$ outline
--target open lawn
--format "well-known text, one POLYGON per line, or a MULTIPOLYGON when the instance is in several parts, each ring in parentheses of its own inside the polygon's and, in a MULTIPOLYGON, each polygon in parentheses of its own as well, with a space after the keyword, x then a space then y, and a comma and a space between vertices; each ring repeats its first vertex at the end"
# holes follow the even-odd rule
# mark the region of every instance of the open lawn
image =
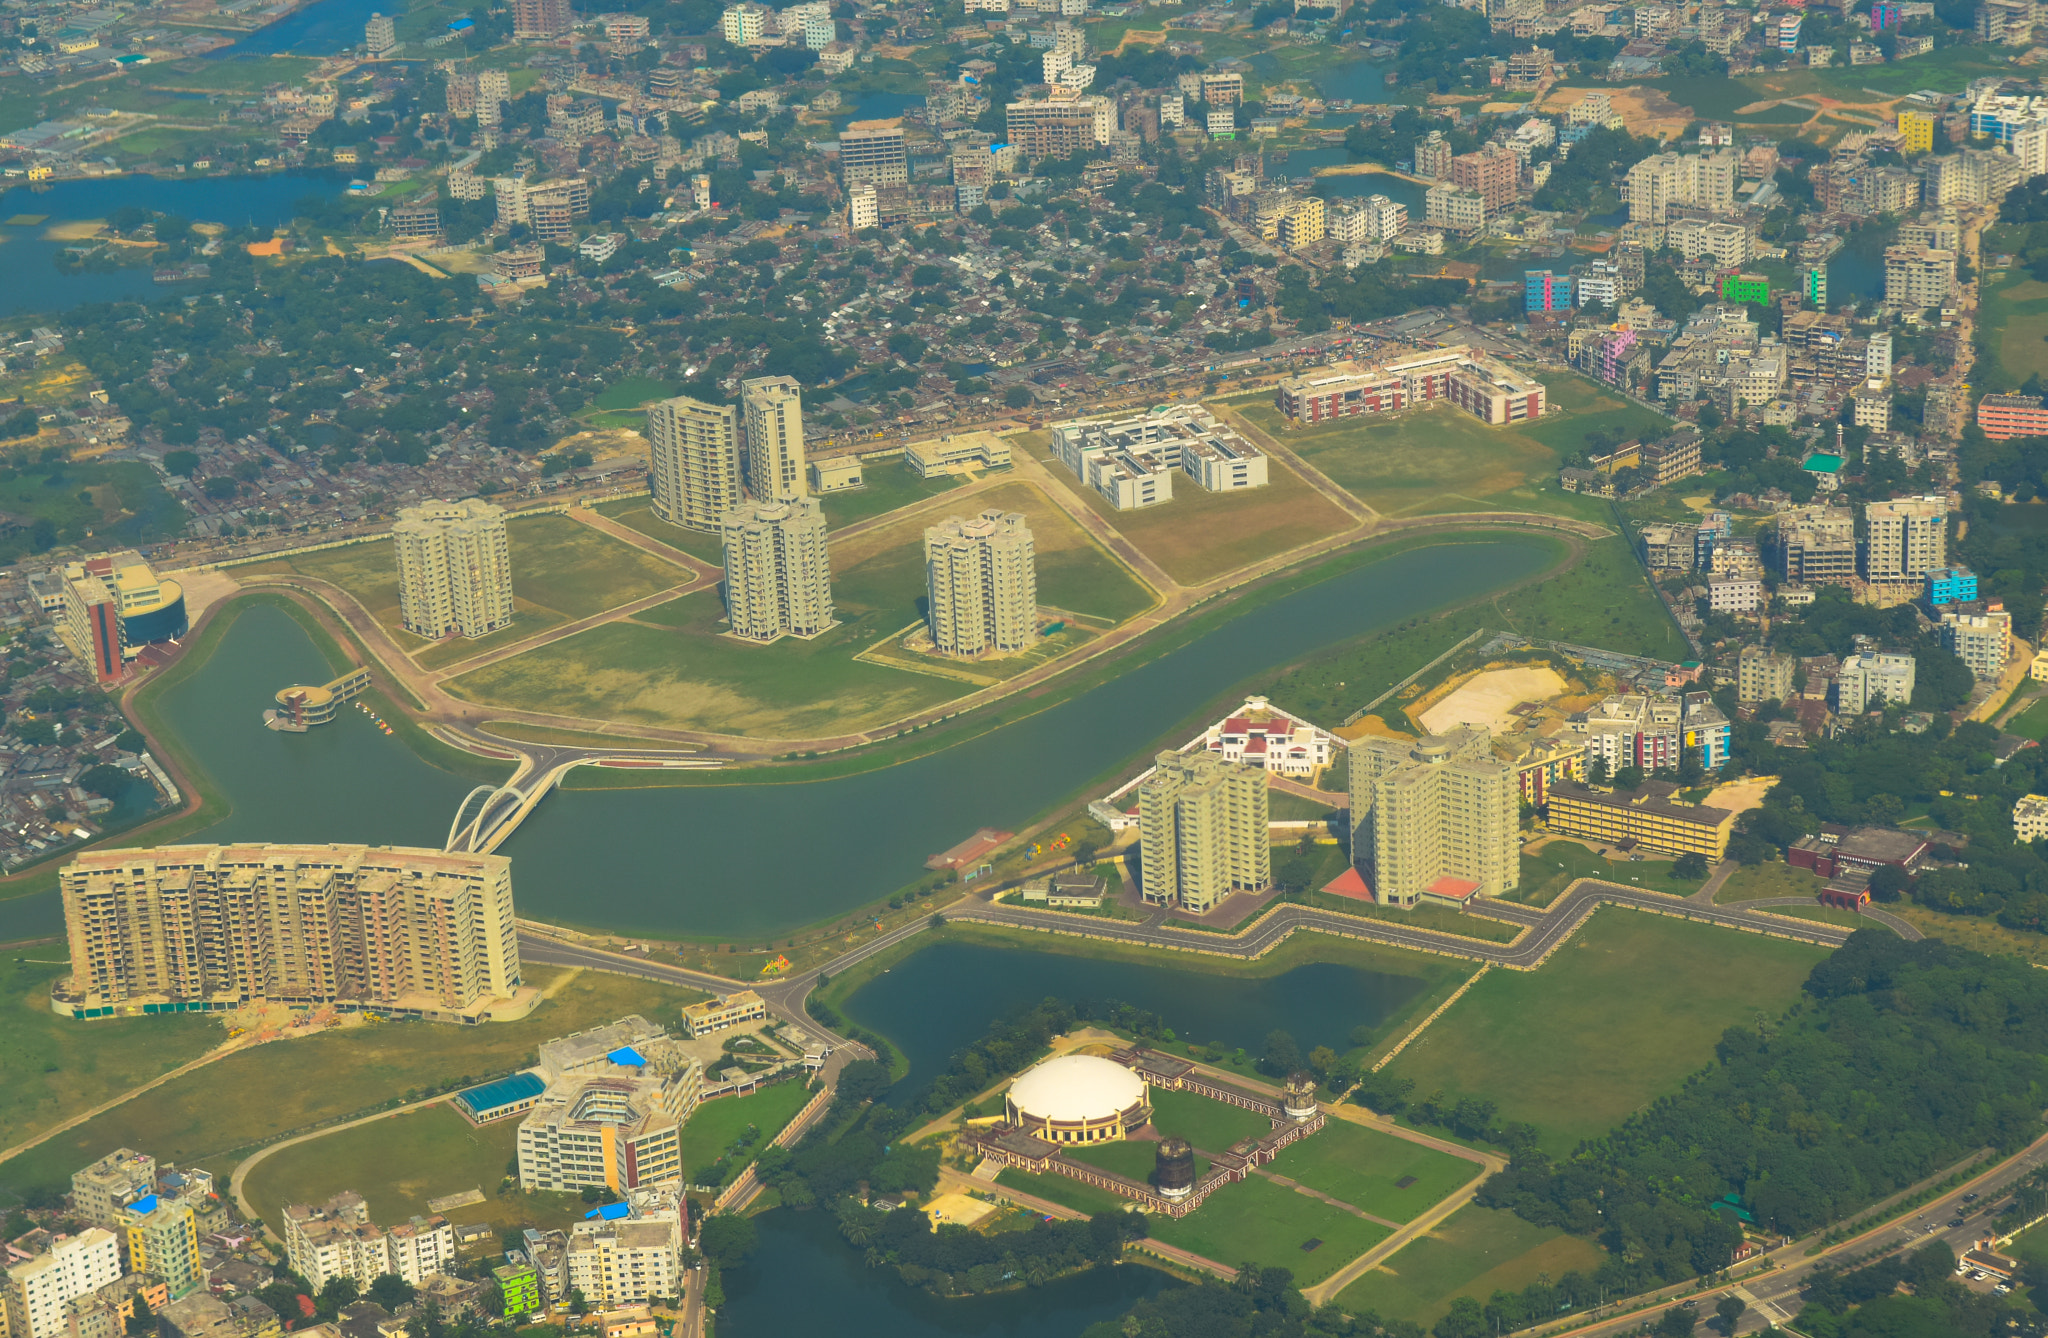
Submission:
POLYGON ((2048 738, 2048 696, 2039 699, 2011 719, 2004 727, 2006 731, 2038 742, 2048 738))
POLYGON ((593 509, 618 523, 714 565, 723 564, 722 543, 718 535, 669 524, 654 514, 647 497, 629 497, 599 504, 593 509))
MULTIPOLYGON (((1066 1149, 1066 1155, 1074 1159, 1141 1183, 1149 1183, 1155 1168, 1159 1143, 1142 1140, 1121 1140, 1116 1142, 1066 1149)), ((1206 1173, 1210 1159, 1198 1154, 1196 1158, 1196 1177, 1206 1173)))
POLYGON ((648 611, 642 620, 607 624, 448 681, 448 690, 482 704, 559 713, 588 719, 771 737, 814 737, 877 725, 972 691, 972 685, 856 661, 854 655, 882 635, 896 631, 914 616, 893 608, 887 615, 841 603, 842 625, 809 642, 789 637, 767 646, 743 644, 721 634, 724 609, 718 591, 709 588, 648 611))
POLYGON ((1269 1169, 1382 1218, 1408 1222, 1484 1171, 1481 1165, 1389 1134, 1333 1118, 1322 1130, 1283 1149, 1269 1169), (1399 1188, 1400 1182, 1412 1178, 1413 1183, 1399 1188))
MULTIPOLYGON (((524 1019, 469 1028, 418 1022, 383 1023, 330 1030, 311 1037, 268 1044, 227 1057, 165 1084, 0 1166, 0 1193, 67 1187, 72 1171, 117 1146, 147 1147, 162 1161, 204 1164, 224 1176, 241 1155, 258 1144, 383 1105, 503 1075, 530 1064, 540 1042, 636 1012, 658 1021, 672 1020, 681 1007, 703 995, 609 973, 565 971, 528 964, 528 982, 558 990, 524 1019)), ((176 1045, 178 1019, 163 1019, 173 1025, 164 1034, 176 1045)))
POLYGON ((1006 1166, 998 1176, 996 1184, 1085 1213, 1118 1212, 1126 1209, 1131 1201, 1122 1197, 1055 1173, 1033 1173, 1006 1166))
POLYGON ((1669 420, 1620 398, 1585 378, 1563 374, 1545 378, 1552 410, 1537 423, 1511 427, 1493 427, 1446 403, 1387 417, 1367 416, 1308 427, 1290 427, 1271 404, 1248 404, 1238 409, 1248 420, 1298 451, 1308 462, 1378 511, 1394 516, 1503 509, 1557 509, 1555 488, 1540 496, 1538 485, 1555 476, 1561 456, 1580 448, 1586 434, 1596 429, 1633 436, 1658 433, 1669 420))
POLYGON ((2015 956, 2041 966, 2048 966, 2048 937, 2028 931, 2010 929, 1985 916, 1947 914, 1929 909, 1908 901, 1887 904, 1884 909, 1914 925, 1925 937, 1951 943, 1982 953, 2015 956))
POLYGON ((1314 1285, 1389 1236, 1389 1229, 1255 1174, 1244 1181, 1218 1188, 1197 1211, 1178 1221, 1161 1217, 1148 1218, 1150 1234, 1160 1241, 1232 1266, 1248 1261, 1263 1267, 1285 1267, 1292 1270, 1296 1285, 1314 1285))
POLYGON ((237 569, 252 575, 287 571, 328 581, 349 592, 427 668, 444 667, 529 637, 563 622, 587 617, 691 580, 691 573, 562 515, 543 515, 510 519, 507 529, 517 609, 513 626, 482 638, 427 642, 405 632, 401 626, 395 560, 390 544, 379 542, 352 545, 237 569))
POLYGON ((1808 870, 1796 869, 1780 861, 1740 867, 1716 893, 1714 899, 1716 905, 1767 898, 1794 896, 1815 896, 1825 884, 1825 880, 1808 870))
MULTIPOLYGON (((1293 899, 1335 913, 1405 925, 1493 943, 1512 942, 1521 932, 1520 926, 1436 904, 1419 904, 1410 908, 1390 907, 1316 891, 1293 899)), ((1342 868, 1341 860, 1329 873, 1333 878, 1342 868)))
POLYGON ((699 1105, 682 1131, 683 1158, 690 1183, 706 1183, 705 1177, 717 1160, 751 1128, 757 1131, 748 1152, 758 1155, 812 1097, 802 1081, 781 1082, 746 1096, 720 1098, 699 1105))
POLYGON ((1272 1122, 1257 1113, 1189 1092, 1154 1089, 1150 1094, 1153 1105, 1153 1127, 1164 1137, 1180 1136, 1197 1148, 1210 1153, 1227 1151, 1233 1144, 1269 1133, 1272 1122))
POLYGON ((1697 891, 1705 879, 1679 879, 1672 874, 1672 860, 1651 857, 1639 862, 1612 860, 1571 839, 1552 839, 1533 854, 1522 855, 1520 881, 1516 890, 1504 899, 1546 908, 1575 880, 1588 877, 1683 897, 1697 891))
POLYGON ((1121 512, 1070 476, 1061 464, 1051 464, 1050 472, 1177 581, 1197 585, 1246 565, 1354 527, 1355 521, 1277 459, 1269 459, 1269 486, 1249 491, 1209 493, 1184 476, 1176 476, 1173 499, 1162 505, 1121 512))
POLYGON ((1388 1067, 1391 1075, 1411 1080, 1416 1097, 1442 1090, 1451 1100, 1472 1096, 1496 1101, 1501 1120, 1535 1125, 1546 1152, 1567 1155, 1581 1140, 1597 1137, 1660 1094, 1673 1090, 1712 1055, 1713 1046, 1726 1027, 1777 1013, 1791 1001, 1823 951, 1807 945, 1610 907, 1600 910, 1537 972, 1492 971, 1388 1067))
POLYGON ((616 411, 636 409, 669 396, 672 390, 667 382, 648 377, 635 375, 626 377, 608 386, 590 401, 597 410, 616 411))
POLYGON ((1468 1205, 1344 1290, 1336 1299, 1338 1308, 1355 1314, 1370 1311, 1383 1317, 1427 1325, 1442 1317, 1455 1297, 1468 1296, 1483 1303, 1496 1290, 1518 1291, 1545 1274, 1554 1280, 1571 1271, 1591 1272, 1607 1257, 1596 1245, 1553 1228, 1537 1227, 1509 1211, 1468 1205))
POLYGON ((64 943, 60 941, 12 949, 0 958, 0 1131, 0 1139, 11 1144, 53 1126, 196 1057, 227 1038, 217 1020, 191 1016, 107 1019, 89 1024, 59 1017, 50 1010, 49 989, 53 981, 70 972, 64 943))
POLYGON ((445 1103, 297 1144, 270 1156, 251 1171, 245 1189, 250 1202, 272 1229, 282 1233, 282 1207, 297 1203, 322 1203, 344 1189, 363 1194, 372 1221, 389 1224, 429 1213, 428 1200, 480 1188, 486 1200, 448 1214, 461 1222, 484 1222, 499 1230, 525 1226, 565 1230, 589 1209, 578 1194, 523 1192, 502 1182, 516 1159, 517 1119, 474 1128, 445 1103))
POLYGON ((864 486, 858 489, 821 495, 819 499, 830 527, 836 529, 916 503, 952 490, 964 481, 959 475, 922 479, 897 457, 890 455, 862 461, 864 486))
POLYGON ((1991 379, 1994 389, 2014 389, 2031 374, 2048 375, 2048 285, 2032 278, 2025 269, 2016 267, 2003 275, 1984 280, 1981 320, 1996 359, 1996 369, 1982 369, 2010 384, 2006 386, 1991 379))

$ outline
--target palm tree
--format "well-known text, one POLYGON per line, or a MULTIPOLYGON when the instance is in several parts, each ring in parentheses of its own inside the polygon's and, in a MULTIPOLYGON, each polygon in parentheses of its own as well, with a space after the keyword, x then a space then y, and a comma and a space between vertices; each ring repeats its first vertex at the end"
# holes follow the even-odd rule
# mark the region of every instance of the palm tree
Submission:
POLYGON ((877 1248, 869 1247, 864 1257, 864 1264, 870 1269, 878 1269, 887 1263, 887 1256, 877 1248))

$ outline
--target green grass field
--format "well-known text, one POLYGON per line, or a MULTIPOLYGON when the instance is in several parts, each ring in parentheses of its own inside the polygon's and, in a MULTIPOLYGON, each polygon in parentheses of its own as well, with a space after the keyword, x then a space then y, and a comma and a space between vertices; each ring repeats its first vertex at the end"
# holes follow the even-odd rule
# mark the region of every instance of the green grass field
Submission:
POLYGON ((819 499, 830 527, 836 529, 941 495, 959 486, 963 480, 958 476, 921 478, 894 456, 884 456, 862 461, 864 486, 859 489, 822 495, 819 499))
POLYGON ((474 1128, 446 1103, 371 1123, 286 1148, 264 1160, 250 1173, 244 1192, 271 1229, 282 1232, 281 1208, 288 1204, 322 1202, 348 1189, 363 1194, 372 1220, 386 1225, 429 1213, 429 1199, 476 1189, 484 1191, 486 1201, 449 1212, 454 1221, 486 1223, 500 1230, 530 1225, 542 1229, 566 1229, 588 1209, 577 1193, 528 1193, 502 1183, 516 1164, 517 1119, 474 1128))
POLYGON ((54 980, 69 973, 65 944, 60 941, 13 949, 0 958, 0 1086, 0 1128, 9 1144, 24 1139, 194 1059, 226 1038, 218 1021, 195 1016, 109 1019, 85 1023, 59 1017, 49 1009, 49 988, 54 980))
POLYGON ((683 1158, 690 1182, 699 1183, 715 1162, 751 1125, 759 1132, 750 1152, 758 1155, 812 1097, 803 1082, 778 1083, 747 1096, 721 1098, 700 1105, 685 1125, 682 1134, 683 1158))
POLYGON ((1353 1123, 1332 1119, 1318 1132, 1282 1150, 1269 1169, 1382 1218, 1406 1223, 1485 1171, 1477 1163, 1353 1123), (1412 1176, 1414 1183, 1398 1188, 1399 1182, 1412 1176))
POLYGON ((618 523, 714 565, 722 564, 722 544, 719 536, 670 524, 654 515, 646 497, 632 497, 601 503, 593 509, 618 523))
POLYGON ((1597 429, 1638 436, 1662 432, 1669 420, 1618 397, 1585 378, 1562 374, 1545 378, 1552 410, 1539 422, 1511 428, 1490 426, 1446 403, 1386 418, 1368 416, 1309 427, 1287 427, 1277 408, 1265 403, 1243 404, 1238 410, 1250 421, 1295 449, 1311 464, 1373 508, 1391 516, 1510 509, 1556 510, 1564 494, 1538 486, 1556 475, 1561 454, 1577 448, 1588 432, 1597 429))
POLYGON ((1762 1015, 1774 1017, 1794 999, 1810 968, 1826 954, 1815 947, 1610 907, 1600 910, 1537 972, 1490 972, 1388 1068, 1393 1075, 1413 1081, 1412 1096, 1482 1097, 1497 1102, 1500 1120, 1530 1122, 1551 1154, 1566 1155, 1583 1140, 1598 1137, 1708 1061, 1722 1031, 1762 1015))
POLYGON ((552 514, 512 519, 507 526, 516 605, 514 625, 482 638, 429 643, 402 631, 395 564, 391 546, 381 542, 354 545, 236 569, 251 575, 288 571, 329 581, 349 592, 427 668, 443 667, 522 640, 561 623, 587 617, 689 581, 689 572, 566 517, 552 514))
POLYGON ((239 1158, 258 1144, 391 1102, 508 1073, 531 1063, 538 1043, 633 1013, 671 1022, 682 1005, 704 997, 684 990, 605 973, 561 971, 528 965, 526 979, 545 988, 571 975, 525 1019, 475 1028, 419 1023, 386 1023, 331 1030, 303 1039, 267 1044, 223 1058, 94 1118, 0 1166, 0 1194, 67 1185, 74 1169, 118 1146, 146 1147, 161 1161, 205 1165, 224 1176, 239 1158))
POLYGON ((1179 1136, 1205 1152, 1224 1152, 1238 1142, 1270 1132, 1272 1122, 1257 1113, 1188 1092, 1155 1090, 1150 1093, 1153 1106, 1153 1127, 1166 1137, 1179 1136))
POLYGON ((1123 1211, 1131 1201, 1119 1196, 1055 1173, 1037 1174, 1006 1166, 998 1175, 997 1184, 1078 1211, 1090 1214, 1123 1211))
POLYGON ((1515 892, 1505 899, 1535 906, 1547 906, 1578 878, 1594 878, 1683 897, 1697 891, 1705 879, 1681 879, 1672 874, 1673 861, 1647 858, 1640 862, 1610 860, 1576 841, 1557 838, 1545 843, 1535 855, 1522 855, 1520 881, 1515 892))
POLYGON ((2016 268, 1999 277, 1987 279, 1982 286, 1984 294, 1982 318, 1996 359, 1996 367, 1979 369, 1972 378, 1996 390, 2015 390, 2030 374, 2048 375, 2048 285, 2034 279, 2023 269, 2016 268))
POLYGON ((1244 1181, 1217 1189, 1196 1212, 1176 1221, 1162 1217, 1148 1218, 1152 1237, 1231 1267, 1244 1262, 1291 1269, 1296 1285, 1310 1285, 1325 1278, 1391 1234, 1386 1228, 1255 1174, 1244 1181))
POLYGON ((1558 1230, 1535 1226, 1510 1212, 1467 1205, 1441 1225, 1347 1287, 1336 1298, 1336 1306, 1352 1314, 1374 1313, 1382 1317, 1427 1325, 1442 1317, 1455 1297, 1467 1296, 1483 1302, 1497 1290, 1517 1291, 1546 1274, 1554 1280, 1571 1271, 1591 1272, 1607 1257, 1596 1245, 1558 1230))
POLYGON ((703 590, 650 610, 639 620, 607 624, 448 681, 448 690, 483 705, 542 710, 590 719, 776 737, 814 737, 879 724, 972 691, 971 684, 855 661, 854 654, 879 637, 897 630, 915 614, 891 620, 873 611, 841 606, 842 625, 809 642, 789 637, 767 646, 745 645, 721 635, 724 608, 717 590, 703 590))
POLYGON ((607 387, 590 401, 596 409, 604 411, 618 411, 638 409, 654 401, 669 397, 672 391, 668 382, 645 376, 633 375, 623 378, 607 387))
POLYGON ((1794 868, 1781 862, 1774 862, 1745 866, 1737 870, 1713 897, 1717 905, 1766 898, 1793 896, 1815 896, 1825 884, 1825 880, 1806 870, 1794 868))
MULTIPOLYGON (((1148 1183, 1155 1168, 1158 1144, 1152 1141, 1136 1140, 1121 1140, 1116 1142, 1067 1149, 1066 1156, 1142 1183, 1148 1183)), ((1196 1154, 1196 1177, 1205 1174, 1210 1164, 1208 1157, 1196 1154)))

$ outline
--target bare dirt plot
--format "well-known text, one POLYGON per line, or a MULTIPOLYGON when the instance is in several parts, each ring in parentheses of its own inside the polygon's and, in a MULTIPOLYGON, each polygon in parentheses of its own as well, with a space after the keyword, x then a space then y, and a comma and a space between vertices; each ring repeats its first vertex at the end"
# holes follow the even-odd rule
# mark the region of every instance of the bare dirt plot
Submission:
POLYGON ((1622 115, 1631 133, 1665 139, 1681 135, 1693 120, 1691 110, 1676 103, 1662 90, 1634 85, 1619 89, 1556 88, 1543 100, 1540 110, 1560 113, 1595 91, 1606 91, 1614 110, 1622 115))
POLYGON ((1462 725, 1503 732, 1515 721, 1511 709, 1526 701, 1547 701, 1565 691, 1567 684, 1555 671, 1542 665, 1481 672, 1419 715, 1419 722, 1434 734, 1462 725))
POLYGON ((1760 807, 1769 791, 1778 781, 1778 776, 1764 777, 1749 777, 1719 785, 1703 800, 1704 806, 1732 811, 1738 814, 1760 807))

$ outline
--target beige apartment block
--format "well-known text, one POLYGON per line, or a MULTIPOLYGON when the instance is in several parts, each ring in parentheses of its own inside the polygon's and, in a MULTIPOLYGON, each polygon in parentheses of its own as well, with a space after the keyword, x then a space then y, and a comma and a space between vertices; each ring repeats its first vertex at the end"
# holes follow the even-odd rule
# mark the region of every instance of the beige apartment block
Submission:
POLYGON ((1178 905, 1195 914, 1205 914, 1237 891, 1263 891, 1271 885, 1270 798, 1264 768, 1226 761, 1206 751, 1184 754, 1169 751, 1157 755, 1155 773, 1139 786, 1142 882, 1141 895, 1149 905, 1178 905))
POLYGON ((151 1192, 156 1182, 156 1163, 152 1157, 128 1148, 120 1148, 73 1173, 72 1180, 72 1209, 81 1219, 99 1226, 111 1227, 116 1223, 118 1210, 151 1192))
POLYGON ((1901 579, 1921 576, 1946 566, 1946 531, 1947 499, 1936 494, 1866 504, 1866 577, 1871 580, 1901 579))
POLYGON ((1794 657, 1772 652, 1762 647, 1752 645, 1743 647, 1738 658, 1738 701, 1746 706, 1769 701, 1785 702, 1791 699, 1793 678, 1797 667, 1794 657))
POLYGON ((656 515, 670 523, 703 531, 718 532, 724 516, 741 504, 741 480, 738 412, 733 406, 705 404, 689 397, 676 397, 651 406, 648 413, 651 506, 656 515))
POLYGON ((283 1209, 285 1239, 290 1266, 318 1291, 334 1278, 350 1278, 365 1290, 377 1277, 391 1273, 416 1286, 432 1275, 446 1272, 456 1261, 456 1245, 452 1226, 440 1216, 416 1217, 387 1231, 371 1223, 365 1201, 354 1191, 343 1191, 322 1205, 291 1204, 283 1209))
POLYGON ((10 1264, 0 1276, 0 1315, 11 1338, 68 1338, 71 1303, 119 1280, 123 1273, 119 1238, 104 1228, 93 1226, 76 1235, 57 1235, 42 1251, 10 1264))
POLYGON ((768 377, 742 382, 741 401, 744 416, 746 484, 753 497, 766 501, 794 501, 807 495, 800 384, 789 377, 768 377))
POLYGON ((416 636, 434 640, 453 635, 478 638, 511 624, 515 606, 504 510, 474 497, 458 502, 434 502, 402 509, 392 532, 397 561, 402 625, 416 636))
POLYGON ((228 1008, 259 1000, 299 1003, 352 1002, 390 1014, 480 1021, 479 1006, 512 999, 521 982, 508 858, 405 847, 237 844, 83 851, 59 875, 73 973, 52 991, 56 1010, 78 1016, 140 1013, 145 1005, 183 1004, 188 1009, 228 1008))
POLYGON ((971 658, 1018 652, 1030 644, 1036 629, 1036 582, 1034 541, 1024 515, 992 510, 966 521, 954 516, 926 530, 925 543, 928 584, 928 626, 935 650, 950 657, 971 658))
POLYGON ((1511 890, 1519 883, 1519 801, 1514 768, 1494 756, 1488 731, 1463 728, 1413 741, 1366 737, 1351 744, 1349 763, 1354 863, 1379 904, 1410 908, 1423 899, 1461 904, 1474 895, 1494 896, 1511 890))
POLYGON ((725 593, 732 635, 764 644, 786 635, 815 637, 837 624, 830 589, 831 576, 824 515, 816 499, 801 497, 788 501, 752 503, 729 512, 723 522, 725 593))

